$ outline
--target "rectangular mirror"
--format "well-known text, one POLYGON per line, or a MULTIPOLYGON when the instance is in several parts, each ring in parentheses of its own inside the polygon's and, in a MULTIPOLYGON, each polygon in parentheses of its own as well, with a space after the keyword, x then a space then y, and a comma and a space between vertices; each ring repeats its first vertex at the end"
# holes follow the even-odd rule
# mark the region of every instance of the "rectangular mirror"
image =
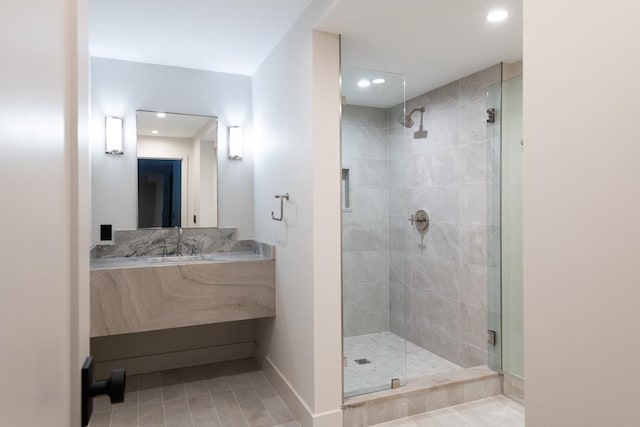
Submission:
POLYGON ((137 153, 138 167, 138 228, 173 227, 218 227, 217 168, 217 118, 213 116, 206 116, 138 110, 136 114, 137 153))

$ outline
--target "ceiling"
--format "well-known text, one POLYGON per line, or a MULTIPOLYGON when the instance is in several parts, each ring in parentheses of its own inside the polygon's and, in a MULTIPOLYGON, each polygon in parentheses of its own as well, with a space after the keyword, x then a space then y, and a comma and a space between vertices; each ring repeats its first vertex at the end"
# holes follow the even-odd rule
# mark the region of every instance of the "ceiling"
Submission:
MULTIPOLYGON (((406 81, 406 100, 502 61, 510 63, 522 60, 522 0, 341 0, 321 23, 319 29, 342 34, 342 64, 345 69, 356 67, 404 74, 406 81), (498 8, 506 9, 509 13, 507 20, 499 23, 490 23, 485 19, 488 12, 498 8)), ((402 91, 390 89, 383 93, 377 87, 359 88, 354 84, 361 78, 356 72, 343 77, 343 95, 347 96, 347 102, 351 104, 385 107, 396 105, 404 100, 402 91)))
MULTIPOLYGON (((349 104, 390 107, 420 94, 500 62, 515 62, 522 59, 522 0, 339 0, 320 23, 318 29, 342 35, 343 92, 349 104), (390 73, 385 84, 361 88, 356 85, 358 80, 378 74, 364 69, 401 74, 394 76, 390 73), (502 23, 489 23, 485 18, 488 12, 498 8, 507 9, 509 18, 502 23), (397 85, 403 74, 406 81, 404 93, 397 85)), ((252 75, 312 0, 90 0, 89 38, 91 56, 247 75, 252 75)))
POLYGON ((247 75, 252 75, 259 66, 290 28, 312 0, 89 0, 89 34, 90 54, 93 56, 172 66, 247 75))
POLYGON ((138 111, 136 115, 136 127, 138 135, 147 136, 160 137, 193 138, 204 130, 206 132, 201 139, 215 139, 217 119, 211 116, 187 115, 183 114, 165 113, 164 117, 158 117, 158 112, 142 111, 138 111))

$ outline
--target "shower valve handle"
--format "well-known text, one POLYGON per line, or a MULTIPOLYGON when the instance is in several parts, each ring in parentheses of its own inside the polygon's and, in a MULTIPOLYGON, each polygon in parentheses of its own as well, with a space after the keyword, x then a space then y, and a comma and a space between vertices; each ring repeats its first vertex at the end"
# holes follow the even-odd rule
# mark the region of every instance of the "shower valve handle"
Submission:
POLYGON ((427 222, 428 220, 427 218, 420 216, 415 216, 413 213, 408 220, 412 223, 410 224, 413 225, 416 223, 420 223, 427 222))

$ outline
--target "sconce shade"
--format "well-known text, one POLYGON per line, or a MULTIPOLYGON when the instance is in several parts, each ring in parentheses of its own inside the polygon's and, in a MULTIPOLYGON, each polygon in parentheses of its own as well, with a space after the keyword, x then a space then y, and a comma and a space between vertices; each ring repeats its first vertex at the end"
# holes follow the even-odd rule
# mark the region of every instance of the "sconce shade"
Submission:
POLYGON ((123 154, 123 119, 116 117, 105 117, 105 152, 108 154, 123 154))
POLYGON ((243 132, 241 127, 233 126, 229 128, 229 159, 236 160, 242 159, 243 153, 243 132))

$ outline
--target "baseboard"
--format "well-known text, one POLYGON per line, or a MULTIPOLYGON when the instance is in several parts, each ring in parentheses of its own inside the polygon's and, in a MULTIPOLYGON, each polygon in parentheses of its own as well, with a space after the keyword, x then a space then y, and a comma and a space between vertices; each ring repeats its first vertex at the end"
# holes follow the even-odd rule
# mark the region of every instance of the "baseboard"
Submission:
POLYGON ((524 379, 517 376, 506 373, 503 373, 503 384, 504 394, 510 397, 514 397, 522 403, 524 403, 525 397, 525 384, 524 379))
POLYGON ((303 427, 342 427, 342 422, 343 418, 341 409, 317 414, 313 413, 306 403, 282 373, 268 357, 266 357, 258 362, 262 365, 262 370, 273 386, 289 407, 303 427))
POLYGON ((136 375, 165 370, 206 364, 253 357, 255 345, 253 342, 230 344, 187 350, 135 357, 97 362, 95 368, 95 377, 99 379, 109 378, 111 369, 116 368, 125 368, 128 375, 136 375))

